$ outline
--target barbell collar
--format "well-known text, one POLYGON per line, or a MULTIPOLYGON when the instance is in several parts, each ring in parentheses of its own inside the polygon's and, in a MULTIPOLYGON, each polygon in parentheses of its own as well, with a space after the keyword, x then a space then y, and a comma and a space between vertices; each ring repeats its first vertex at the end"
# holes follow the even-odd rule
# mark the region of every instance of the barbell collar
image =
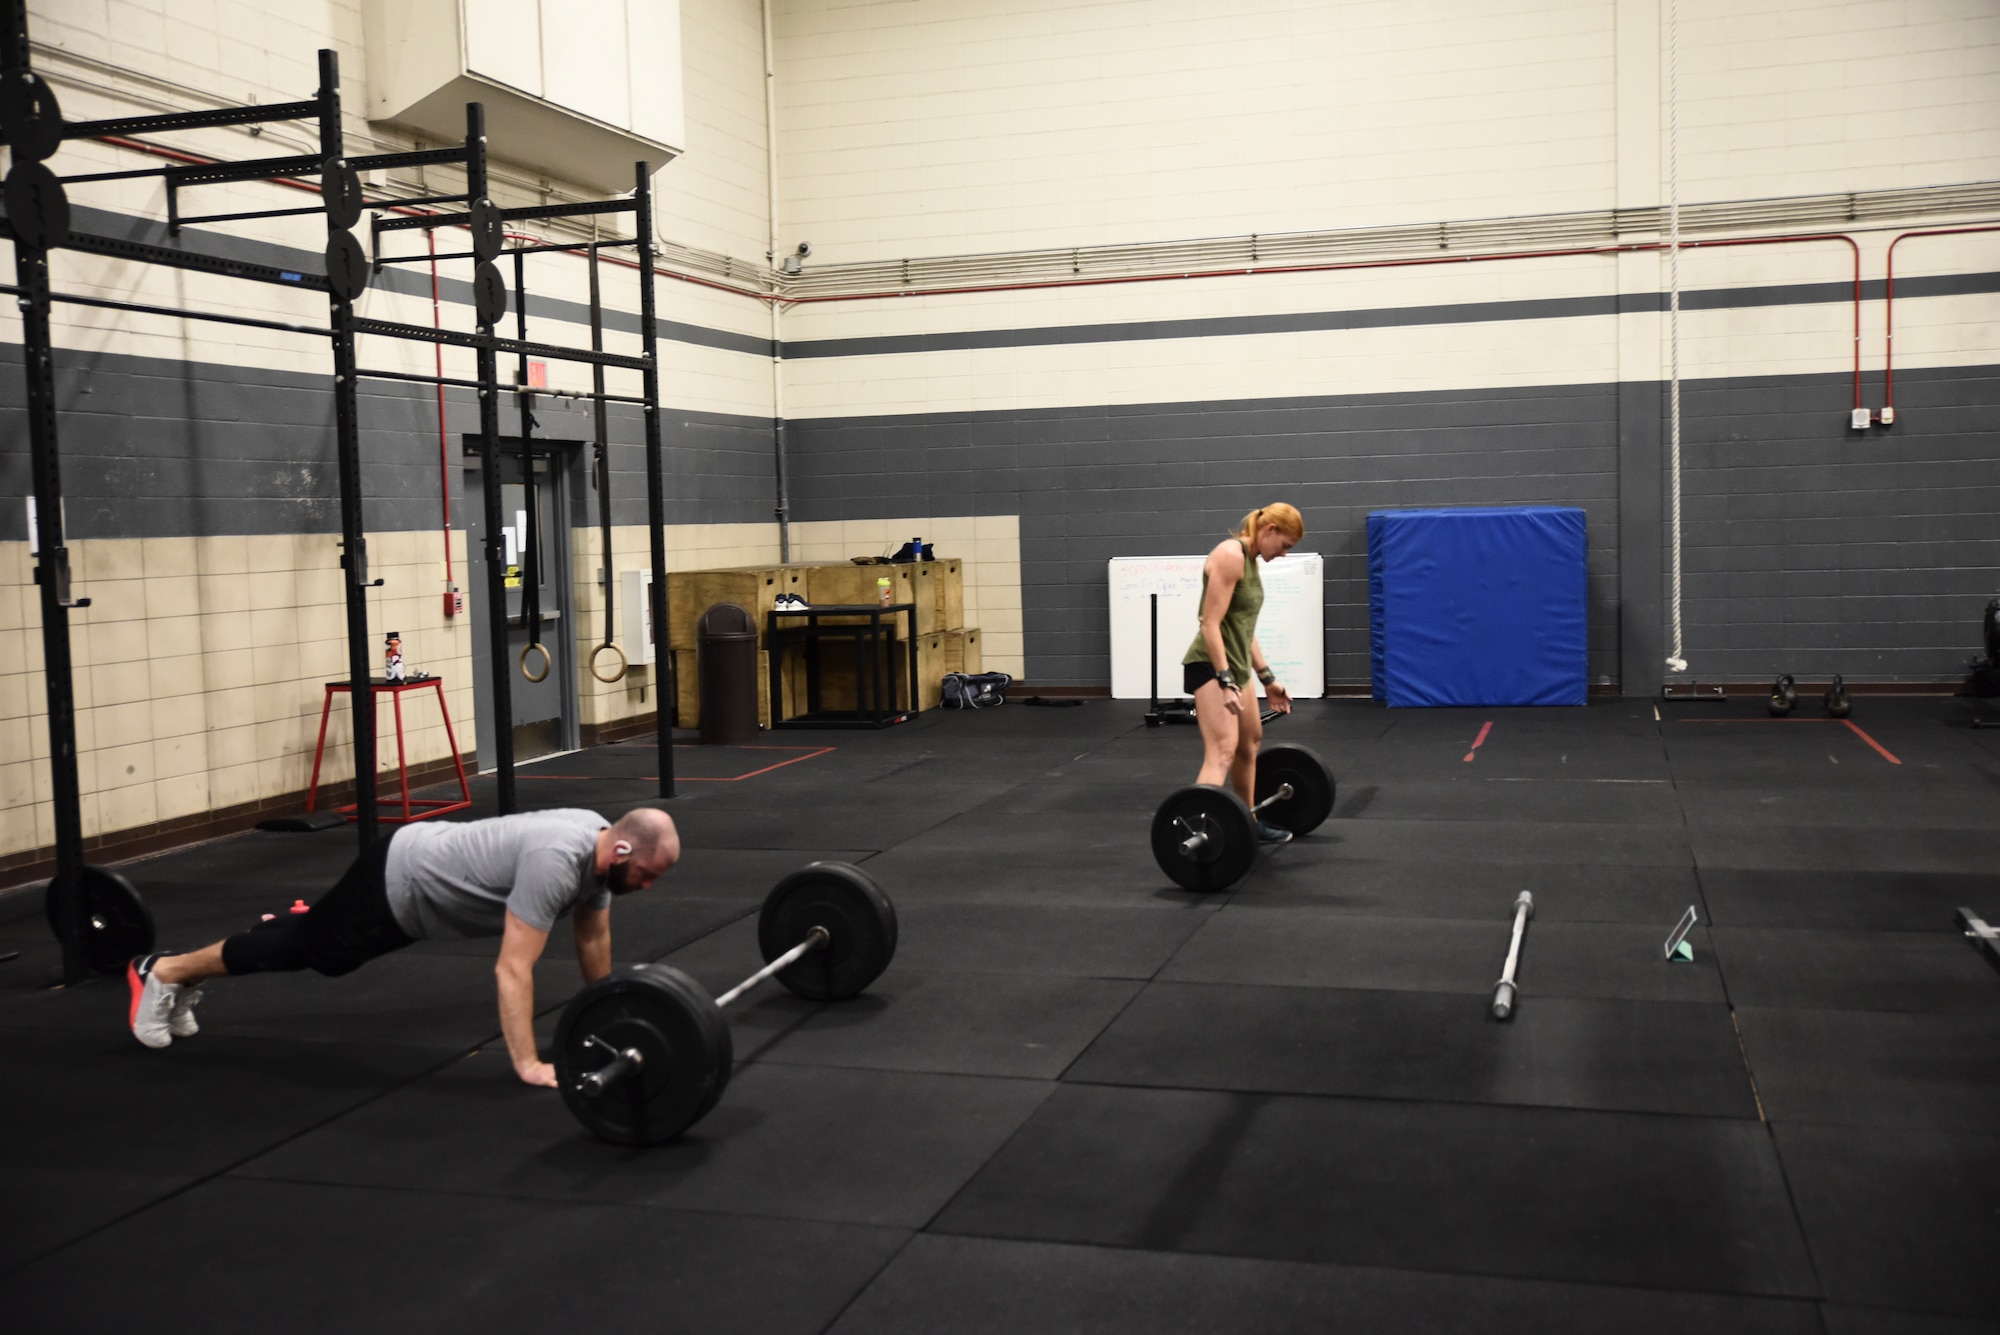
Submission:
POLYGON ((772 960, 764 967, 714 1000, 718 1008, 726 1006, 759 983, 793 964, 805 955, 830 943, 832 937, 823 926, 814 926, 804 941, 772 960))

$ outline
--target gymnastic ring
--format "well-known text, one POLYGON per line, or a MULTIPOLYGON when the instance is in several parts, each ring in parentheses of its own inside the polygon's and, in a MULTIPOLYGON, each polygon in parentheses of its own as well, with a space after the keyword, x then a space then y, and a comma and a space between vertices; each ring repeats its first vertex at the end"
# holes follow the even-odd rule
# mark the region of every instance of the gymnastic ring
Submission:
POLYGON ((521 651, 519 665, 522 676, 531 683, 540 683, 546 679, 552 667, 552 658, 545 646, 537 642, 532 642, 521 651), (529 654, 539 652, 542 656, 543 661, 541 670, 539 674, 530 673, 527 666, 529 654))
POLYGON ((615 644, 608 640, 595 647, 589 661, 589 668, 593 676, 602 683, 608 684, 617 682, 625 676, 629 666, 627 657, 615 644), (611 676, 606 676, 599 672, 596 665, 599 657, 607 649, 618 655, 619 663, 617 670, 611 676))

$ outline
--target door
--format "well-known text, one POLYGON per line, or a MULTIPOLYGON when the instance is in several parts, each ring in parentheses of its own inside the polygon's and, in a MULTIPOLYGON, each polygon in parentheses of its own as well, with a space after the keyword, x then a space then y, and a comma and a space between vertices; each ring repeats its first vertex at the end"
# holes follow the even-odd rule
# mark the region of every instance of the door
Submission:
MULTIPOLYGON (((515 763, 578 747, 575 670, 568 603, 571 590, 568 462, 576 457, 578 442, 534 440, 531 488, 528 459, 518 440, 502 440, 499 459, 509 674, 515 763), (531 612, 539 614, 534 626, 527 619, 531 612)), ((477 716, 476 737, 482 771, 494 769, 491 644, 486 618, 487 572, 485 566, 483 481, 480 467, 465 468, 464 501, 471 567, 472 659, 477 716)))

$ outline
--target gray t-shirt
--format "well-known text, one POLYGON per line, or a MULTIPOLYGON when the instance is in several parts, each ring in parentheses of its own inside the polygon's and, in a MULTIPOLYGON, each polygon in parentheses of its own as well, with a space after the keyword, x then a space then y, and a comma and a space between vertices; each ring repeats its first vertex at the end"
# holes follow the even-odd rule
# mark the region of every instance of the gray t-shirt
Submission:
POLYGON ((529 925, 545 932, 580 902, 601 910, 610 903, 610 890, 593 876, 597 834, 609 825, 603 817, 588 810, 558 809, 459 823, 414 823, 399 829, 389 846, 384 882, 391 911, 404 931, 418 941, 502 935, 508 910, 529 925))

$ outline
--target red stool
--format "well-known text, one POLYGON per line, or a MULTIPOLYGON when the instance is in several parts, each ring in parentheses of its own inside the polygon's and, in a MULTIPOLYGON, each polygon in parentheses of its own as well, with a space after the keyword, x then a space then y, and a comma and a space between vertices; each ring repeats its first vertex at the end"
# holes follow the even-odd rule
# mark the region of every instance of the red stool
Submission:
MULTIPOLYGON (((378 797, 378 806, 402 806, 402 815, 378 814, 378 820, 385 823, 405 823, 469 808, 472 804, 469 785, 457 747, 440 678, 391 682, 379 678, 371 679, 371 693, 378 698, 385 694, 391 697, 396 729, 396 743, 401 799, 378 797), (461 793, 460 798, 419 799, 411 798, 406 759, 401 697, 405 692, 433 687, 445 727, 461 793)), ((329 718, 336 693, 351 693, 350 682, 325 682, 325 695, 311 782, 305 810, 314 811, 329 718)), ((336 809, 352 820, 357 807, 353 803, 336 809)))

